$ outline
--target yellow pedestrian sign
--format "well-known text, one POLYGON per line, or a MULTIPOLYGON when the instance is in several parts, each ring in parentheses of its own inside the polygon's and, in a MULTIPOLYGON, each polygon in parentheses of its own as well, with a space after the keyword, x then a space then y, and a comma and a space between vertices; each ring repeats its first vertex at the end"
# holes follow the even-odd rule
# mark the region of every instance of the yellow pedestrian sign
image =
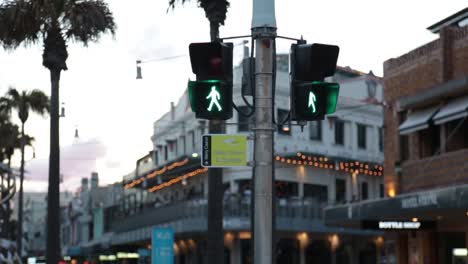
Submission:
POLYGON ((212 135, 203 135, 202 140, 202 154, 201 165, 204 167, 228 167, 247 166, 247 136, 245 135, 210 134, 212 135))

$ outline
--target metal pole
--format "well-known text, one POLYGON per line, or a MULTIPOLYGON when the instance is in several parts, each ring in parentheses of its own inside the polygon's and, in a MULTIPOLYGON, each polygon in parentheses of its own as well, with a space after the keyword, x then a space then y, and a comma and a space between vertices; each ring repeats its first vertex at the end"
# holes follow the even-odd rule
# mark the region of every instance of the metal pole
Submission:
POLYGON ((274 4, 274 0, 253 0, 252 34, 256 41, 255 82, 256 86, 255 97, 254 159, 255 157, 254 170, 254 231, 254 264, 270 264, 274 263, 273 252, 273 200, 272 194, 273 182, 273 131, 274 133, 273 120, 273 62, 275 53, 273 44, 276 36, 276 25, 274 4))

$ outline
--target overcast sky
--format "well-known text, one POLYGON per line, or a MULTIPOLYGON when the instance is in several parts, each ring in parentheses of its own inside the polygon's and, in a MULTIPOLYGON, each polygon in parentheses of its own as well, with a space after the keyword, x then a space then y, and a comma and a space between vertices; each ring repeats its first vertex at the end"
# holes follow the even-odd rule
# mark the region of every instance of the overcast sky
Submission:
MULTIPOLYGON (((188 55, 177 59, 143 63, 143 80, 136 80, 135 60, 149 60, 187 54, 189 42, 209 41, 209 25, 202 10, 193 1, 166 13, 168 1, 154 0, 108 0, 109 6, 114 15, 118 29, 115 37, 107 36, 85 48, 80 43, 69 43, 68 71, 62 73, 60 85, 60 101, 65 103, 66 117, 60 119, 62 157, 61 168, 64 179, 61 190, 76 190, 82 177, 89 177, 92 171, 99 172, 101 183, 111 183, 119 180, 134 168, 136 160, 151 150, 152 123, 169 109, 170 101, 177 101, 186 87, 187 79, 192 77, 188 55), (75 127, 79 129, 79 139, 74 138, 75 127)), ((276 5, 276 16, 278 35, 298 38, 302 35, 310 43, 314 42, 339 45, 340 49, 338 64, 366 72, 371 70, 377 75, 382 76, 383 61, 399 56, 436 38, 426 27, 466 7, 466 0, 412 0, 373 1, 367 0, 341 1, 277 0, 276 5)), ((22 47, 13 52, 0 49, 0 95, 4 94, 10 85, 19 89, 40 89, 50 95, 49 72, 41 65, 42 43, 26 48, 22 47)), ((26 157, 27 181, 24 189, 31 191, 47 190, 50 119, 32 115, 26 126, 26 132, 36 138, 36 158, 32 160, 32 149, 27 150, 26 157)), ((251 34, 252 0, 232 0, 225 24, 220 30, 221 37, 251 34)), ((278 40, 278 52, 288 52, 291 41, 278 40)), ((236 62, 242 57, 242 49, 240 45, 234 50, 236 62)), ((237 44, 243 40, 233 40, 237 44)))

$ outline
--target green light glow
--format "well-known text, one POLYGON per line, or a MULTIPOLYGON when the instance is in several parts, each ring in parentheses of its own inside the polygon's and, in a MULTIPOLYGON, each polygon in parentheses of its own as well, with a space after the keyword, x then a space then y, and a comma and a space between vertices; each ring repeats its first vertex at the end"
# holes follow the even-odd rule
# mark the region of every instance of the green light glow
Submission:
POLYGON ((223 110, 220 104, 219 105, 219 101, 221 98, 219 91, 217 90, 217 86, 213 85, 212 87, 211 85, 211 90, 206 99, 210 99, 210 102, 208 107, 207 109, 210 113, 213 109, 212 110, 213 106, 216 106, 218 112, 223 110))
POLYGON ((332 83, 335 85, 331 85, 328 87, 327 106, 326 113, 329 114, 334 113, 336 110, 336 108, 339 96, 339 84, 332 83))

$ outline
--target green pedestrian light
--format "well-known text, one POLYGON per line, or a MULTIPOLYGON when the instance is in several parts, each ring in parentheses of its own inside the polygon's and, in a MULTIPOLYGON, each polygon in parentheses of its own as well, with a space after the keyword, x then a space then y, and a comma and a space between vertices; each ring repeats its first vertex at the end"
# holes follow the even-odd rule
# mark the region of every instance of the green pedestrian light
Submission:
POLYGON ((211 112, 214 105, 215 106, 216 106, 218 112, 222 110, 222 108, 220 104, 219 103, 220 98, 221 100, 220 94, 216 86, 214 84, 212 87, 211 85, 211 90, 207 97, 205 98, 210 100, 209 106, 208 106, 207 110, 211 112))
POLYGON ((332 76, 335 72, 339 49, 339 46, 320 44, 293 44, 291 47, 290 59, 291 71, 291 119, 298 121, 310 121, 323 119, 326 114, 330 114, 335 112, 339 93, 339 84, 324 82, 325 77, 332 76))
POLYGON ((229 96, 229 90, 225 82, 218 80, 206 80, 204 81, 189 81, 188 86, 188 91, 191 108, 193 112, 195 112, 197 118, 212 119, 217 119, 224 120, 230 118, 233 113, 225 110, 232 106, 232 97, 229 96))
POLYGON ((311 108, 312 113, 316 113, 317 112, 315 104, 316 104, 316 97, 314 92, 312 91, 309 92, 308 107, 311 108))
POLYGON ((232 43, 209 42, 207 43, 190 43, 189 48, 190 57, 193 72, 197 77, 197 81, 189 81, 188 86, 188 90, 191 108, 195 114, 196 118, 212 120, 225 120, 232 117, 232 55, 233 47, 232 43))
POLYGON ((334 113, 336 108, 339 90, 339 84, 335 83, 321 82, 308 82, 295 85, 295 94, 296 96, 294 101, 295 111, 295 116, 297 120, 304 120, 309 121, 323 119, 324 115, 334 113))

